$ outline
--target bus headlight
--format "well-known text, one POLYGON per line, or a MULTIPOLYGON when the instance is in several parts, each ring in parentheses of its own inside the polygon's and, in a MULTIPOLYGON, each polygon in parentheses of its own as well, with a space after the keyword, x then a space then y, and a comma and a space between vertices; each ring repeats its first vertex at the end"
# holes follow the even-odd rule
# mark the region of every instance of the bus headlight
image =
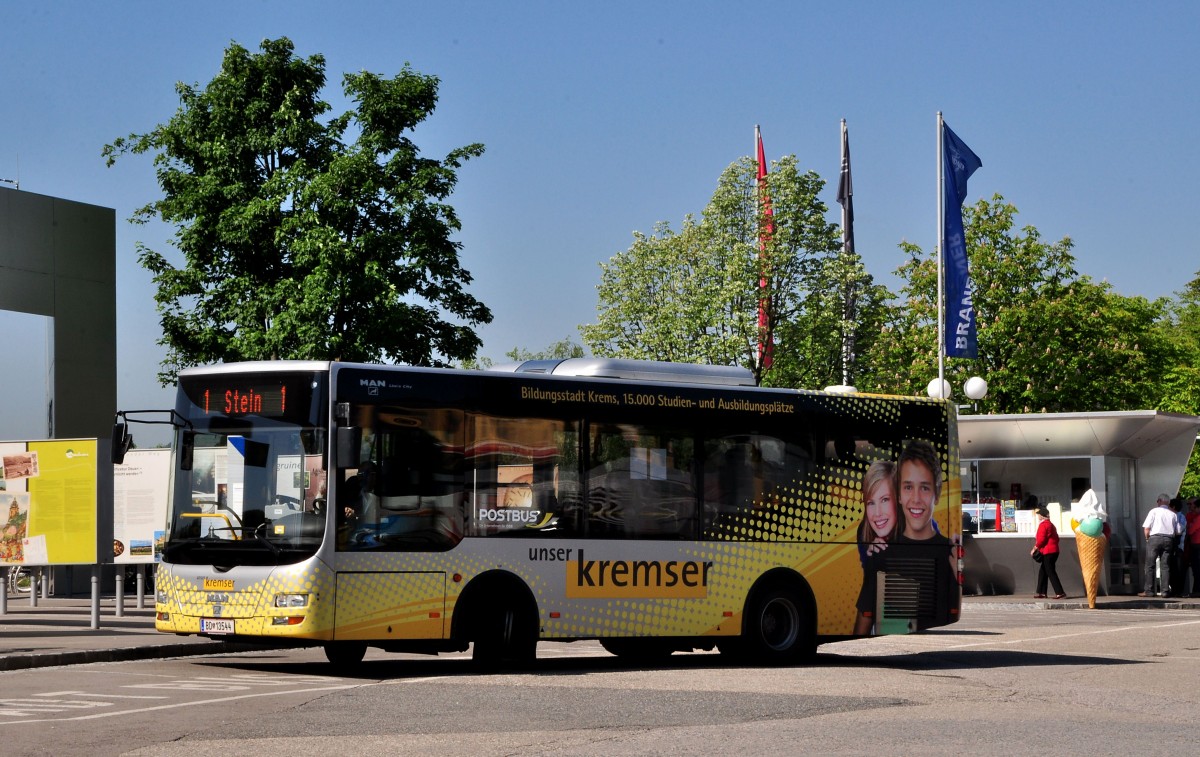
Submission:
POLYGON ((155 598, 156 603, 161 604, 166 604, 170 602, 170 595, 165 589, 157 588, 155 598))
POLYGON ((309 598, 309 594, 276 594, 274 600, 274 607, 279 608, 303 608, 308 606, 309 598))

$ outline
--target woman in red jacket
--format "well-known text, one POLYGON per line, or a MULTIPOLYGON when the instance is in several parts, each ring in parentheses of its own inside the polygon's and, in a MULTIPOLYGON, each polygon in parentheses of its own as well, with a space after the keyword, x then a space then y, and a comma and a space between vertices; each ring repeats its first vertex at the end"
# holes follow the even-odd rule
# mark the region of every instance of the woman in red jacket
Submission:
POLYGON ((1049 511, 1044 507, 1040 507, 1035 510, 1036 519, 1039 523, 1036 534, 1034 547, 1031 551, 1031 555, 1039 549, 1043 556, 1039 568, 1035 598, 1045 598, 1048 580, 1056 592, 1054 599, 1066 598, 1056 570, 1056 563, 1059 556, 1059 536, 1056 528, 1049 518, 1049 511))

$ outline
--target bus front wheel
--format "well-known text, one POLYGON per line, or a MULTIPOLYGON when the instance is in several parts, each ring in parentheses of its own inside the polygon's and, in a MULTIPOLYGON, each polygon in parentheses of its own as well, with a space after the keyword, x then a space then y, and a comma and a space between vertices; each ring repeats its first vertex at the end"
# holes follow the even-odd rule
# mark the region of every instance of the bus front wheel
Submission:
POLYGON ((324 653, 329 663, 340 668, 352 668, 360 664, 364 659, 367 647, 366 642, 354 642, 345 641, 341 642, 332 642, 324 644, 324 653))
POLYGON ((761 592, 753 601, 745 624, 741 648, 757 661, 775 664, 791 664, 811 658, 815 653, 815 644, 809 629, 806 606, 797 594, 784 587, 770 587, 761 592))

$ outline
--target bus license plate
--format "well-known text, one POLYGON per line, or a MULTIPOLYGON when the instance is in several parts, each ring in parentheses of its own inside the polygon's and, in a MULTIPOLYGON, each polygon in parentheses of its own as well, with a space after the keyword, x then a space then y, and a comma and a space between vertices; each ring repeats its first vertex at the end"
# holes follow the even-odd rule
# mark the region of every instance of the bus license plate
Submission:
POLYGON ((234 619, 219 619, 201 618, 201 633, 220 634, 234 634, 234 619))

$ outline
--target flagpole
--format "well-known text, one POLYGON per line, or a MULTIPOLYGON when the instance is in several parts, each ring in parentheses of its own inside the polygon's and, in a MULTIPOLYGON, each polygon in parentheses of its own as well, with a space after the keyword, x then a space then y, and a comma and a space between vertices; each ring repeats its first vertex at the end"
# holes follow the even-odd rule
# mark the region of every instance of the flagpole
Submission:
POLYGON ((937 270, 938 364, 939 395, 943 393, 945 385, 944 282, 944 270, 943 263, 945 242, 944 235, 944 218, 943 163, 943 119, 942 112, 938 111, 937 116, 937 242, 937 270))

